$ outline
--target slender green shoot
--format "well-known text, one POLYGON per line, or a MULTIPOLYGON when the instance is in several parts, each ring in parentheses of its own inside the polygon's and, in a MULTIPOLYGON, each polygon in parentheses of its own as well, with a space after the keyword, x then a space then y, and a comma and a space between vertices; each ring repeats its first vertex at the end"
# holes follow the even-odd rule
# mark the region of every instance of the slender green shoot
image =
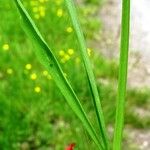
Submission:
POLYGON ((105 146, 106 149, 108 149, 108 139, 106 133, 107 133, 106 130, 104 118, 101 105, 99 96, 95 80, 94 73, 93 73, 91 65, 87 51, 87 49, 85 39, 81 28, 79 23, 76 10, 75 5, 73 1, 74 0, 65 0, 66 5, 68 9, 72 22, 77 36, 80 47, 80 51, 81 55, 84 65, 88 80, 92 95, 93 99, 93 101, 98 121, 101 134, 100 139, 104 141, 103 142, 105 146))
POLYGON ((29 37, 32 43, 34 43, 35 47, 36 47, 35 51, 40 61, 45 67, 49 72, 54 80, 56 84, 64 96, 67 102, 72 109, 80 120, 87 131, 100 150, 103 150, 104 148, 92 125, 90 123, 85 112, 82 107, 79 100, 73 90, 71 86, 67 80, 64 76, 63 72, 57 60, 51 50, 48 46, 46 42, 44 40, 36 26, 24 7, 20 0, 14 0, 15 3, 18 9, 22 19, 22 24, 25 31, 29 37))
POLYGON ((122 137, 123 132, 124 116, 125 97, 126 93, 127 72, 128 64, 128 58, 129 40, 130 20, 130 0, 123 0, 122 3, 122 21, 121 38, 120 55, 119 77, 118 90, 117 103, 116 114, 116 118, 114 135, 113 148, 113 150, 119 150, 121 149, 122 137))

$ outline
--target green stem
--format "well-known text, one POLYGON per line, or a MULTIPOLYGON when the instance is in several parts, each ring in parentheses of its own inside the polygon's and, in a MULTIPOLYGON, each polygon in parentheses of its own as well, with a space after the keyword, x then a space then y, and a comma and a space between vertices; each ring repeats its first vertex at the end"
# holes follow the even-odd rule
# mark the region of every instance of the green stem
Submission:
POLYGON ((118 90, 117 103, 116 114, 116 118, 114 135, 113 148, 113 150, 120 150, 121 148, 122 138, 124 122, 124 108, 125 104, 126 88, 127 77, 128 59, 129 39, 130 21, 130 0, 123 0, 122 3, 122 21, 121 34, 121 38, 120 55, 119 77, 118 90))

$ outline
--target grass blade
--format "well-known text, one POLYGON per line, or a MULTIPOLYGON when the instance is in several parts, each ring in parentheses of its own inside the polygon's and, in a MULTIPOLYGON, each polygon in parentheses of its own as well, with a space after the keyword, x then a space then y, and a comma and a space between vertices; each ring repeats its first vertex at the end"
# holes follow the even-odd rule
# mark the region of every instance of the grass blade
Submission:
POLYGON ((64 76, 61 68, 59 64, 51 50, 48 46, 47 44, 42 37, 39 31, 35 25, 31 18, 22 4, 20 0, 14 0, 17 7, 22 18, 22 24, 25 30, 31 41, 36 47, 35 51, 41 62, 47 69, 51 75, 55 82, 58 87, 64 96, 67 102, 72 109, 80 120, 87 131, 93 140, 97 145, 97 146, 99 149, 103 149, 103 148, 99 139, 94 129, 90 123, 81 105, 79 100, 73 90, 71 86, 67 80, 64 76))
POLYGON ((108 141, 106 133, 107 133, 106 130, 105 123, 103 115, 102 109, 98 92, 96 84, 94 75, 92 69, 91 65, 87 51, 87 49, 83 33, 80 26, 78 19, 76 10, 75 5, 73 1, 74 0, 65 0, 70 16, 76 33, 79 43, 80 46, 80 50, 82 58, 86 72, 88 80, 92 95, 97 118, 98 120, 99 126, 101 133, 102 138, 100 137, 103 141, 103 142, 107 150, 108 148, 108 141))
POLYGON ((114 136, 113 149, 116 150, 120 150, 121 148, 122 134, 123 130, 124 118, 124 108, 125 102, 126 88, 127 76, 128 58, 129 40, 130 16, 130 0, 123 0, 122 3, 122 21, 121 38, 120 55, 119 77, 118 90, 117 104, 115 129, 114 136))

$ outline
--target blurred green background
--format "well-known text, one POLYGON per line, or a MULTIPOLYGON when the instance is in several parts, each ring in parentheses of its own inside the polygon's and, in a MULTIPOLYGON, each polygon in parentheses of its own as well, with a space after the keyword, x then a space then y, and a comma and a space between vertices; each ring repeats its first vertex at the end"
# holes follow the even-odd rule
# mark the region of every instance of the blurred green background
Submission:
MULTIPOLYGON (((63 150, 69 143, 76 143, 76 149, 81 150, 92 150, 96 148, 83 128, 80 122, 66 103, 63 97, 54 83, 50 75, 41 65, 38 61, 34 53, 34 47, 25 34, 20 25, 20 17, 14 4, 13 1, 8 0, 0 1, 0 46, 0 150, 63 150)), ((63 69, 65 75, 71 83, 75 91, 81 100, 82 103, 91 120, 95 126, 95 116, 86 77, 84 71, 83 65, 80 59, 78 43, 63 0, 23 0, 24 4, 33 19, 39 28, 43 36, 46 40, 55 54, 63 69)), ((101 97, 105 118, 111 137, 112 133, 112 128, 114 124, 115 106, 117 83, 117 79, 118 65, 117 60, 105 58, 101 53, 101 50, 92 44, 91 43, 100 35, 98 34, 102 29, 102 24, 98 12, 103 4, 98 0, 87 0, 79 2, 78 8, 79 16, 87 42, 88 48, 87 50, 92 63, 101 97)), ((135 110, 136 108, 141 107, 144 109, 150 108, 149 102, 150 94, 149 89, 128 89, 127 98, 125 120, 126 126, 136 129, 148 129, 150 125, 150 120, 146 117, 139 117, 135 110)), ((124 143, 129 143, 124 149, 138 149, 138 147, 132 143, 128 142, 128 134, 124 134, 124 143)))

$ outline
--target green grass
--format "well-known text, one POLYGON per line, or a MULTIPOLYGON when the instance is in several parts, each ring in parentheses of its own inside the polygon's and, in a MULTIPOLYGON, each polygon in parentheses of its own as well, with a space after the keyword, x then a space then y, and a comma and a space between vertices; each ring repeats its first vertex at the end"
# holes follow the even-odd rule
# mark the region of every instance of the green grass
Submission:
POLYGON ((108 142, 109 144, 107 137, 107 133, 105 125, 105 122, 101 105, 101 103, 98 92, 96 84, 94 75, 93 73, 91 64, 90 59, 88 55, 87 48, 83 32, 82 31, 77 15, 76 9, 75 5, 73 1, 69 1, 67 0, 65 1, 70 15, 74 28, 76 32, 76 34, 80 47, 80 51, 84 66, 88 81, 92 97, 97 118, 99 127, 100 129, 101 135, 99 137, 100 141, 103 141, 105 148, 106 149, 108 149, 108 142))
POLYGON ((126 95, 126 89, 128 69, 128 57, 129 43, 130 35, 129 37, 130 31, 130 0, 123 0, 122 3, 122 15, 121 32, 121 36, 120 53, 119 70, 118 88, 117 102, 116 111, 116 116, 115 127, 114 136, 113 149, 116 150, 120 150, 122 146, 122 140, 124 124, 124 111, 126 95))
MULTIPOLYGON (((43 66, 47 69, 57 86, 65 98, 65 99, 78 118, 79 118, 85 128, 99 149, 103 149, 103 147, 94 129, 87 116, 85 111, 80 102, 71 85, 66 78, 62 69, 51 49, 45 41, 40 33, 40 32, 36 26, 26 10, 20 0, 15 0, 15 2, 21 16, 21 19, 22 25, 26 33, 35 46, 35 51, 39 60, 43 66)), ((84 50, 87 51, 87 49, 84 50)))
MULTIPOLYGON (((97 149, 89 136, 85 131, 79 121, 65 101, 62 95, 59 91, 54 83, 54 80, 47 75, 43 75, 44 68, 39 63, 34 53, 34 49, 32 43, 27 38, 23 31, 19 26, 20 21, 18 17, 16 9, 12 1, 0 1, 1 28, 0 29, 0 91, 0 149, 9 150, 19 150, 24 148, 22 147, 30 147, 27 149, 50 149, 63 150, 69 143, 76 142, 76 149, 83 149, 87 150, 97 149), (8 43, 10 47, 8 51, 4 51, 2 47, 6 43, 8 43), (30 75, 35 72, 38 78, 35 80, 31 80, 30 75), (37 93, 33 90, 37 86, 41 87, 41 92, 37 93), (25 67, 28 63, 32 65, 32 69, 28 71, 25 67), (11 75, 9 68, 10 68, 14 71, 11 75)), ((66 28, 72 25, 68 15, 67 14, 64 3, 60 5, 56 4, 56 1, 50 0, 46 5, 39 3, 38 5, 46 7, 46 16, 39 19, 35 19, 35 14, 32 9, 36 6, 31 6, 28 0, 24 3, 28 10, 46 40, 53 50, 53 51, 67 76, 67 78, 71 83, 82 103, 93 125, 99 134, 99 129, 94 118, 95 114, 91 100, 90 90, 87 86, 86 74, 84 72, 84 68, 79 56, 79 46, 78 46, 74 31, 70 33, 66 32, 66 28), (59 55, 60 50, 64 50, 66 55, 69 48, 74 49, 74 53, 68 61, 63 62, 63 57, 59 55), (63 9, 63 14, 61 18, 56 15, 59 8, 63 9), (77 74, 76 72, 81 72, 77 74)), ((116 92, 118 65, 116 60, 108 60, 99 53, 96 48, 92 48, 89 46, 92 50, 90 57, 94 71, 99 92, 103 108, 105 118, 107 126, 113 126, 114 121, 116 92)), ((138 118, 136 113, 133 113, 135 107, 141 107, 144 109, 149 109, 149 89, 142 90, 130 90, 129 88, 127 95, 127 110, 125 114, 125 124, 132 126, 134 128, 149 128, 150 123, 148 118, 138 118)), ((97 6, 92 3, 87 3, 84 7, 79 7, 80 16, 80 20, 84 29, 87 41, 91 41, 94 37, 99 29, 100 25, 99 18, 93 17, 93 12, 89 11, 89 7, 96 11, 97 11, 97 6), (87 20, 82 19, 86 16, 87 20)))

